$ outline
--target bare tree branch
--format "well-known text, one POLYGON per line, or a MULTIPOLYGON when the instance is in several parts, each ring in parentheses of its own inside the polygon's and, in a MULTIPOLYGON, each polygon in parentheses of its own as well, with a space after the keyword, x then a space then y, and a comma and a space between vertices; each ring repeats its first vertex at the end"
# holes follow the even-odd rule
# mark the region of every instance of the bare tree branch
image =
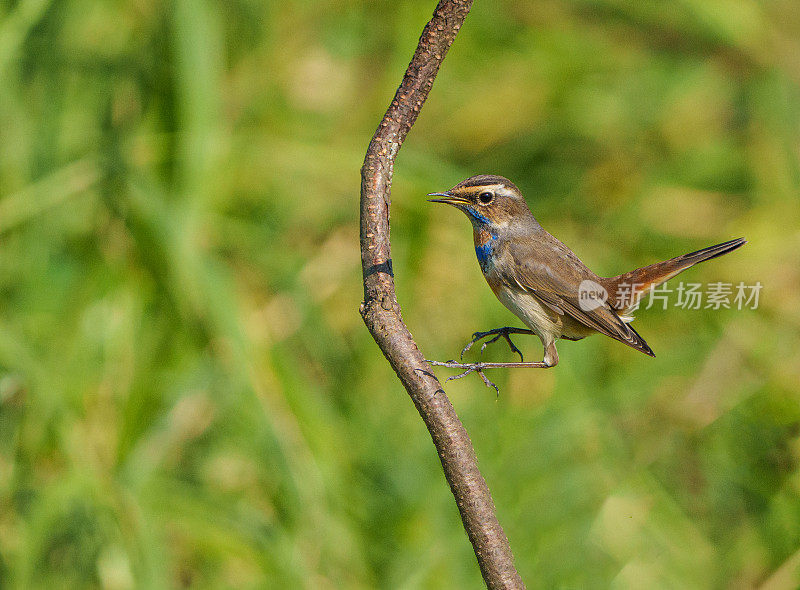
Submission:
POLYGON ((469 437, 440 385, 403 322, 395 291, 390 249, 389 207, 394 160, 405 138, 415 121, 430 90, 441 63, 470 9, 472 0, 441 0, 424 29, 417 48, 401 83, 368 148, 361 174, 361 248, 364 288, 364 300, 360 310, 366 325, 403 384, 428 428, 439 455, 445 475, 456 501, 466 531, 472 544, 487 588, 525 588, 515 568, 509 543, 497 519, 491 495, 477 465, 477 460, 469 437))

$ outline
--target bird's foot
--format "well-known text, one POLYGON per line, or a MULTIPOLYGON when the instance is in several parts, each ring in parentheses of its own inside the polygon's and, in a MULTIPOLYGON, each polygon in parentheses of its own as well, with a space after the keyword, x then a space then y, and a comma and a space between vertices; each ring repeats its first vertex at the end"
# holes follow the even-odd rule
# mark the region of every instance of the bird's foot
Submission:
POLYGON ((499 389, 495 383, 488 379, 483 371, 488 368, 549 368, 549 365, 544 362, 514 362, 510 363, 490 362, 464 363, 458 362, 451 360, 443 362, 430 360, 426 359, 429 364, 436 366, 441 366, 449 368, 456 368, 465 370, 460 374, 448 377, 445 382, 452 380, 463 378, 471 373, 476 372, 481 378, 486 386, 494 388, 499 396, 499 389))
POLYGON ((485 367, 485 363, 460 363, 453 360, 442 362, 429 360, 428 362, 433 365, 454 368, 466 369, 461 373, 447 378, 444 382, 462 378, 475 371, 481 378, 486 386, 494 388, 498 397, 499 397, 499 389, 496 384, 487 378, 483 371, 485 367))
POLYGON ((480 353, 482 354, 486 347, 490 344, 495 342, 501 338, 506 340, 512 352, 520 355, 520 362, 524 362, 524 358, 521 352, 511 340, 510 334, 535 334, 532 330, 510 327, 503 327, 483 332, 475 332, 470 342, 462 349, 460 357, 462 360, 465 353, 478 341, 489 336, 494 336, 481 345, 480 353))

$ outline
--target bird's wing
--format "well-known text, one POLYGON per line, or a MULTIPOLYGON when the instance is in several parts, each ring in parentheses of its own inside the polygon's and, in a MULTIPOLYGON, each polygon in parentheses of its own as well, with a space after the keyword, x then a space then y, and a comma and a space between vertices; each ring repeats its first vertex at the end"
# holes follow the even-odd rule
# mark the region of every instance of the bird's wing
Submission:
POLYGON ((620 318, 606 300, 592 309, 580 305, 579 292, 582 281, 599 279, 577 257, 570 249, 548 234, 546 238, 533 241, 515 241, 507 250, 514 264, 504 265, 507 271, 501 273, 501 280, 513 289, 520 289, 529 292, 558 314, 569 316, 586 326, 626 344, 651 356, 655 355, 642 337, 620 318), (537 254, 542 248, 551 249, 555 255, 553 264, 545 264, 537 254))

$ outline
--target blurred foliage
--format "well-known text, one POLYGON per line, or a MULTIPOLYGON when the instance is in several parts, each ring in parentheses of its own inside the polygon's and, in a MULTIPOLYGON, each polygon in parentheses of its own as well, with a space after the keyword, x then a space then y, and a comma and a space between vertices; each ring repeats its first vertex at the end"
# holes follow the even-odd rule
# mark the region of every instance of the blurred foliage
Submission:
MULTIPOLYGON (((357 204, 362 153, 402 74, 434 2, 264 2, 253 0, 0 0, 0 588, 481 588, 480 575, 428 436, 409 401, 361 323, 357 204)), ((515 322, 486 288, 474 258, 467 220, 449 208, 427 205, 423 196, 478 172, 504 174, 521 186, 539 220, 601 274, 613 274, 744 234, 751 242, 739 252, 688 271, 687 280, 763 283, 758 310, 642 310, 635 325, 659 356, 653 360, 603 337, 560 345, 561 364, 552 371, 494 373, 501 397, 470 376, 447 387, 472 439, 528 588, 795 588, 800 586, 800 167, 800 14, 795 0, 642 0, 477 1, 397 162, 393 196, 394 266, 406 320, 429 358, 452 358, 472 332, 515 322)), ((530 359, 541 353, 538 339, 517 339, 530 359)), ((502 345, 488 356, 509 358, 502 345)))

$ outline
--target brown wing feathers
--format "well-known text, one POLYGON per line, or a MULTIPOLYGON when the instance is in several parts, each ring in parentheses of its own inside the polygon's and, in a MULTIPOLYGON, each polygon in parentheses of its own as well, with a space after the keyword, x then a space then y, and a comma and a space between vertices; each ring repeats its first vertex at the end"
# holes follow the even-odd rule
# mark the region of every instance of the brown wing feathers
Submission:
POLYGON ((586 326, 617 340, 650 356, 656 356, 646 342, 632 327, 621 320, 615 311, 608 304, 589 311, 582 310, 576 300, 571 297, 566 298, 555 294, 540 290, 530 291, 549 306, 557 311, 562 309, 562 315, 566 314, 586 326))
POLYGON ((586 326, 617 340, 650 356, 655 356, 652 350, 641 336, 631 327, 620 319, 616 312, 607 302, 602 306, 585 312, 578 303, 578 290, 577 283, 573 293, 551 275, 534 274, 526 271, 531 271, 530 266, 522 264, 519 268, 523 269, 523 276, 503 277, 508 284, 513 284, 535 296, 543 303, 560 315, 566 315, 586 326))

